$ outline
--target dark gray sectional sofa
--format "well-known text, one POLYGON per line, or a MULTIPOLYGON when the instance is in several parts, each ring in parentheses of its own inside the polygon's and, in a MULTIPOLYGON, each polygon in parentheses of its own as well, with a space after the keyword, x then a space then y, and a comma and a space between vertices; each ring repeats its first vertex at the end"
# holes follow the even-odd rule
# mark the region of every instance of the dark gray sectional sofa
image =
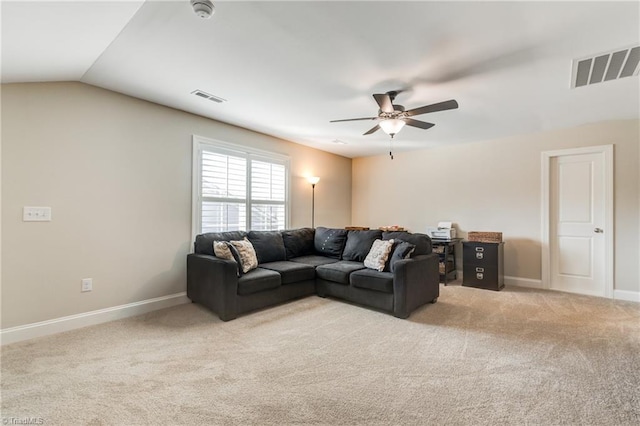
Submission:
POLYGON ((388 312, 399 318, 407 318, 412 311, 429 302, 435 303, 439 295, 438 256, 432 253, 431 240, 427 235, 407 232, 357 231, 321 227, 279 231, 239 231, 200 234, 196 237, 194 253, 187 256, 187 295, 194 302, 209 308, 226 322, 244 313, 298 298, 316 294, 322 297, 332 297, 388 312), (236 262, 215 257, 212 242, 240 240, 245 237, 251 242, 258 258, 258 268, 239 275, 236 262), (375 239, 406 241, 415 247, 409 258, 402 258, 400 253, 391 254, 384 271, 366 268, 363 263, 375 239))

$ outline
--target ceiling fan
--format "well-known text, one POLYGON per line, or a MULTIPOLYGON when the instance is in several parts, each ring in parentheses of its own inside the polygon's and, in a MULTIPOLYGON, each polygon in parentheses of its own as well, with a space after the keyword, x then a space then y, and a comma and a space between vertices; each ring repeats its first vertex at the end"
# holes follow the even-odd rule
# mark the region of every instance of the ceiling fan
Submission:
POLYGON ((434 126, 435 124, 422 121, 411 118, 411 117, 428 113, 458 108, 458 104, 455 100, 451 100, 407 110, 401 105, 392 104, 399 91, 390 91, 384 94, 372 94, 375 100, 380 107, 377 117, 370 117, 349 119, 335 120, 329 122, 338 122, 368 120, 377 120, 381 121, 374 127, 363 134, 368 135, 381 129, 392 138, 406 125, 423 129, 428 129, 434 126))

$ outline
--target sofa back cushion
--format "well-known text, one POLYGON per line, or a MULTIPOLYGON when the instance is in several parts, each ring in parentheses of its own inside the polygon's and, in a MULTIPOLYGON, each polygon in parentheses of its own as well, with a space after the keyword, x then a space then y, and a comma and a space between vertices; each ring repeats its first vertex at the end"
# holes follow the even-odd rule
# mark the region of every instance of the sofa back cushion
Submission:
POLYGON ((278 261, 282 261, 286 259, 286 253, 282 235, 279 231, 250 231, 247 235, 248 239, 253 245, 257 258, 259 264, 264 263, 278 261))
POLYGON ((217 232, 205 233, 197 235, 194 244, 194 252, 197 254, 205 254, 215 256, 213 244, 214 241, 233 241, 242 240, 247 234, 243 231, 229 231, 227 232, 217 232))
POLYGON ((416 246, 411 256, 412 257, 419 255, 430 254, 432 253, 432 247, 431 240, 429 236, 425 234, 415 233, 411 233, 404 231, 395 231, 391 232, 383 232, 383 239, 386 240, 395 239, 393 240, 399 239, 410 243, 416 246))
POLYGON ((302 228, 298 229, 281 231, 282 236, 286 252, 286 256, 287 260, 293 258, 315 254, 314 249, 314 237, 315 233, 313 228, 302 228))
POLYGON ((316 253, 327 257, 340 259, 347 239, 347 230, 341 229, 319 227, 315 229, 314 246, 316 253))
POLYGON ((363 262, 370 251, 374 241, 377 239, 382 239, 382 231, 378 230, 353 230, 348 231, 346 243, 342 256, 343 260, 363 262))

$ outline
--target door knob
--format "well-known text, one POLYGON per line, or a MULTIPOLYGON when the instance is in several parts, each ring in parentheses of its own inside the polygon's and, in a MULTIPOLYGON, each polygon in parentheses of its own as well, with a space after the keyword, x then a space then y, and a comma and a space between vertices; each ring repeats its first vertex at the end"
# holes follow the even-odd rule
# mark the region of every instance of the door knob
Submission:
POLYGON ((599 228, 595 228, 594 231, 596 233, 602 233, 604 232, 603 229, 599 228))

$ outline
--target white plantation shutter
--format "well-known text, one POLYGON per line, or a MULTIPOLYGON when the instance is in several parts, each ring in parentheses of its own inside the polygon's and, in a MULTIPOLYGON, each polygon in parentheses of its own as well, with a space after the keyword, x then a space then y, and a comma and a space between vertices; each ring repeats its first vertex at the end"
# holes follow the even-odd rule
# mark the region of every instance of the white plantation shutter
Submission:
POLYGON ((194 234, 235 230, 274 230, 287 228, 288 200, 288 158, 224 143, 216 143, 194 135, 194 234))
POLYGON ((253 230, 266 230, 283 229, 285 225, 285 166, 281 164, 276 164, 265 161, 257 160, 251 160, 251 201, 252 205, 251 212, 251 224, 250 228, 253 230))
POLYGON ((223 197, 241 199, 246 199, 246 166, 247 162, 245 158, 230 156, 207 151, 203 151, 202 156, 202 195, 210 197, 223 197))

